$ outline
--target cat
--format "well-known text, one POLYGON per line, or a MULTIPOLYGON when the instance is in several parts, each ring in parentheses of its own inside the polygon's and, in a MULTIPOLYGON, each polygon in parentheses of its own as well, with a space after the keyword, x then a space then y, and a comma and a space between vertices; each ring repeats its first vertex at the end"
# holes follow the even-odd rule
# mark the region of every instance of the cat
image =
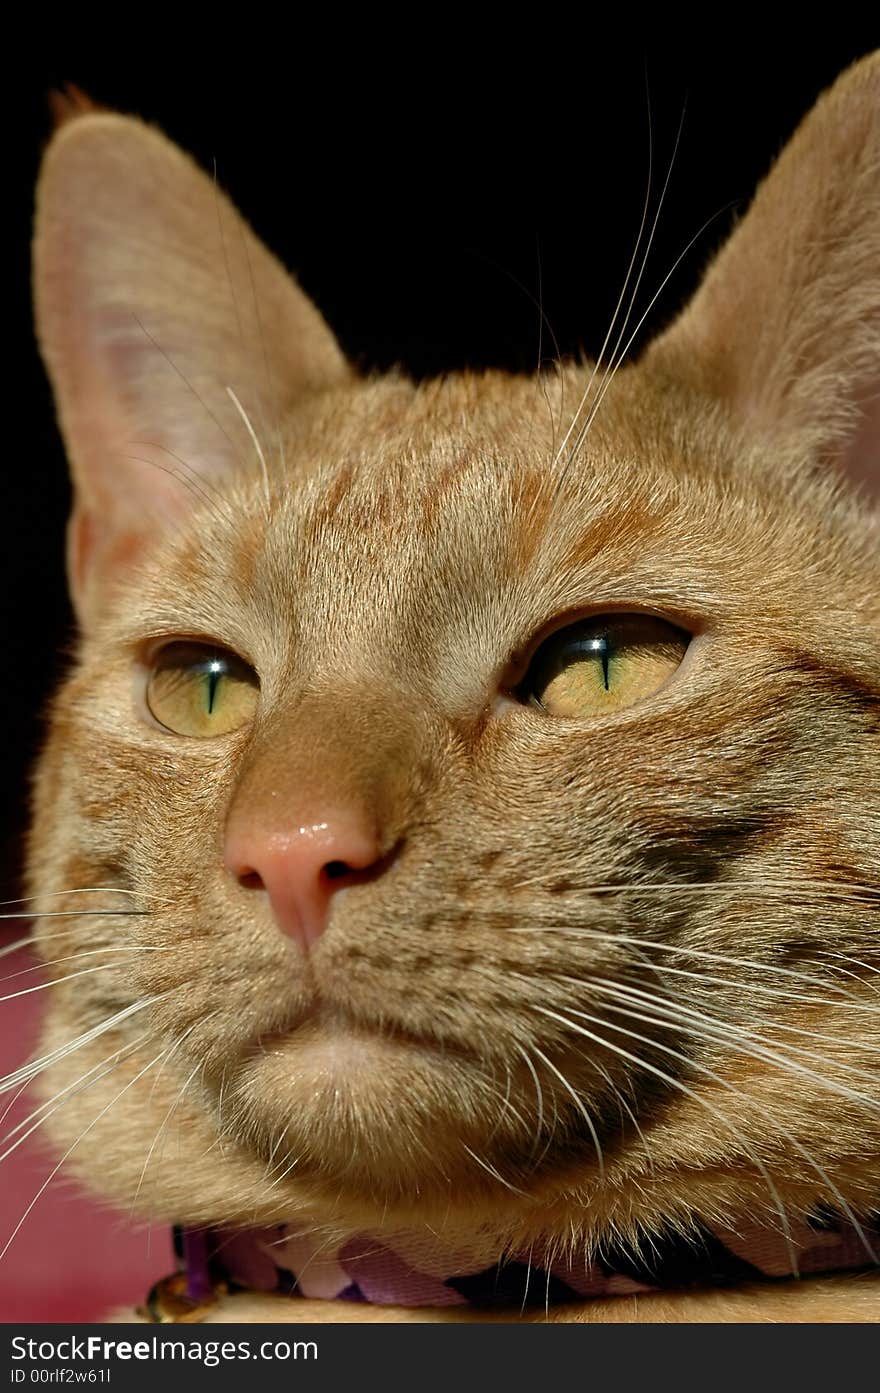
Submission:
POLYGON ((563 363, 534 377, 463 373, 415 386, 402 373, 359 377, 316 310, 207 176, 156 130, 128 116, 71 109, 49 146, 39 184, 35 246, 36 323, 75 480, 67 566, 81 636, 36 773, 28 875, 40 911, 33 939, 54 984, 39 1057, 24 1074, 39 1078, 58 1154, 97 1193, 177 1230, 185 1270, 149 1295, 143 1320, 870 1321, 880 1318, 880 945, 880 640, 877 369, 880 364, 880 61, 875 54, 845 73, 805 119, 686 308, 633 365, 563 363))

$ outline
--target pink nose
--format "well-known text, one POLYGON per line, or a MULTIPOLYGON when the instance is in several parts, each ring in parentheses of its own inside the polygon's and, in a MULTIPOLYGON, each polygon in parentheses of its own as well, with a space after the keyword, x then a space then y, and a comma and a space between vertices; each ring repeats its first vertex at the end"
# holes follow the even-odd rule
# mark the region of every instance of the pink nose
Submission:
POLYGON ((362 880, 382 856, 375 837, 357 822, 338 815, 332 820, 312 822, 282 830, 236 825, 234 819, 227 831, 225 863, 241 883, 267 891, 272 910, 280 929, 307 950, 320 936, 326 927, 331 899, 335 891, 362 880))

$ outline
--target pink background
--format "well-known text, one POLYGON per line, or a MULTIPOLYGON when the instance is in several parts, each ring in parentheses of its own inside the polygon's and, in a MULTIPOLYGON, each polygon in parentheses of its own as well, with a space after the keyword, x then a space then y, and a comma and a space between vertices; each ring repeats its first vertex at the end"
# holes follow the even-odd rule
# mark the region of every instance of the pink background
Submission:
MULTIPOLYGON (((89 1199, 68 1177, 63 1166, 35 1205, 0 1264, 0 1322, 66 1322, 99 1320, 115 1307, 139 1304, 154 1281, 174 1269, 169 1230, 140 1228, 128 1215, 115 1213, 89 1199)), ((0 1250, 4 1246, 12 1230, 57 1161, 47 1147, 38 1145, 39 1129, 0 1165, 0 1250)), ((42 991, 0 1003, 0 1078, 35 1053, 42 991)), ((40 972, 9 978, 34 962, 24 950, 0 958, 0 998, 40 982, 40 972)), ((0 1096, 0 1140, 37 1105, 28 1088, 2 1118, 12 1094, 0 1096)), ((16 922, 14 935, 0 926, 0 947, 22 936, 26 927, 16 922)))

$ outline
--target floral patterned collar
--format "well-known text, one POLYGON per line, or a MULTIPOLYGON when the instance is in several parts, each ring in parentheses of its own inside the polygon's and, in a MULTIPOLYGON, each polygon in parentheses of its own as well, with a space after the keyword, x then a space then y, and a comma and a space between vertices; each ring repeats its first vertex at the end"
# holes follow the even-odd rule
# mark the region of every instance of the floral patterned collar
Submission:
POLYGON ((160 1322, 199 1321, 221 1292, 245 1290, 300 1297, 416 1307, 532 1308, 609 1296, 868 1270, 880 1265, 880 1215, 864 1220, 824 1212, 789 1223, 787 1234, 749 1221, 728 1228, 699 1226, 689 1235, 670 1232, 653 1237, 637 1254, 621 1245, 589 1255, 536 1247, 490 1262, 476 1240, 471 1249, 442 1250, 432 1232, 354 1236, 328 1243, 292 1225, 247 1229, 221 1228, 175 1228, 179 1272, 155 1285, 142 1312, 147 1319, 160 1322))

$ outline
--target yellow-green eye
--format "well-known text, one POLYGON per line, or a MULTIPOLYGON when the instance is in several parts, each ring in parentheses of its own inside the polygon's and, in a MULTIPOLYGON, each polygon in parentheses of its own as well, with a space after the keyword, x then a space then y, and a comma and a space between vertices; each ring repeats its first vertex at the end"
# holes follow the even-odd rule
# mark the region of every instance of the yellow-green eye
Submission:
POLYGON ((226 734, 241 727, 251 720, 257 705, 259 686, 256 674, 251 667, 232 653, 206 644, 178 641, 167 645, 154 656, 147 684, 146 699, 150 712, 160 724, 177 734, 203 738, 226 734))
POLYGON ((553 633, 538 649, 517 692, 520 699, 538 706, 552 716, 582 718, 626 708, 654 694, 679 667, 689 643, 688 633, 661 619, 639 614, 614 614, 589 618, 553 633))

